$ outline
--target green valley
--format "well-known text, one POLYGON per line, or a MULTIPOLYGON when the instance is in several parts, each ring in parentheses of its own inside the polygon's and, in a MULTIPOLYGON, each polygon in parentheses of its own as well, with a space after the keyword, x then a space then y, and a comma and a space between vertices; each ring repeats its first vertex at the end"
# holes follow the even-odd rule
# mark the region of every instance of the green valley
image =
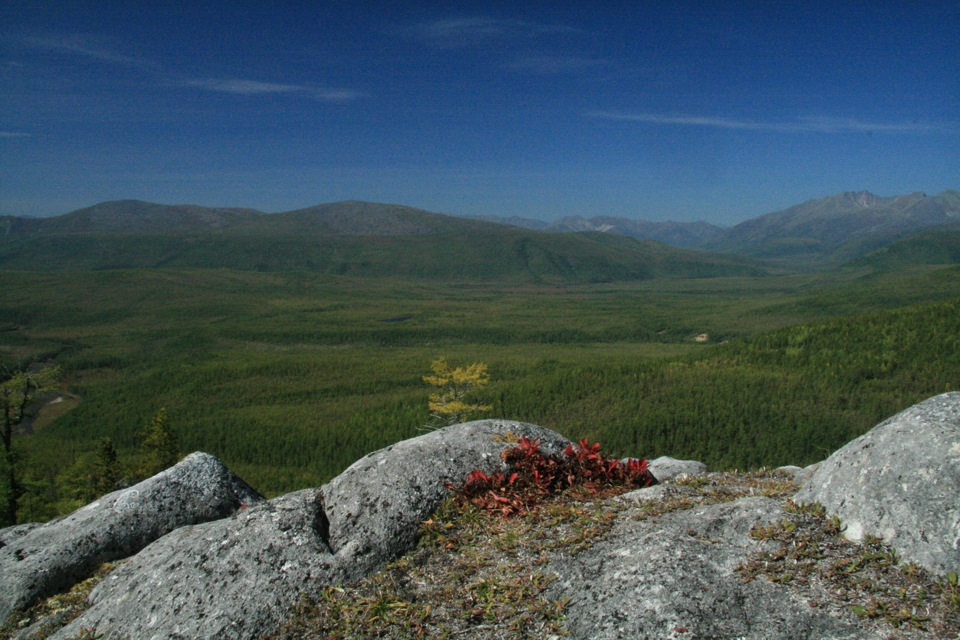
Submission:
POLYGON ((431 360, 444 355, 452 363, 486 362, 493 378, 485 392, 494 416, 539 423, 570 436, 597 439, 616 455, 693 457, 720 468, 811 463, 883 417, 929 395, 956 387, 959 379, 960 268, 949 266, 884 272, 861 270, 788 276, 679 279, 564 286, 505 286, 432 283, 388 278, 349 278, 302 272, 264 273, 223 270, 113 270, 62 272, 0 272, 3 357, 56 360, 65 370, 63 401, 44 408, 29 435, 19 437, 29 493, 23 501, 23 520, 45 519, 78 505, 77 488, 100 438, 111 437, 125 460, 135 455, 136 435, 159 409, 165 407, 186 451, 203 450, 218 456, 261 491, 271 495, 324 482, 369 451, 418 434, 428 418, 424 381, 431 360))
MULTIPOLYGON (((0 223, 0 364, 55 363, 62 371, 60 394, 51 395, 15 441, 15 463, 24 489, 19 520, 46 520, 91 500, 91 474, 108 438, 129 481, 141 457, 138 434, 164 409, 184 453, 200 449, 217 456, 267 496, 321 484, 370 451, 421 433, 429 420, 425 375, 438 357, 458 365, 485 362, 492 377, 481 398, 492 416, 541 424, 572 438, 588 437, 618 456, 695 458, 719 469, 812 463, 884 418, 924 398, 960 386, 960 267, 956 263, 956 233, 917 233, 832 270, 797 271, 741 257, 672 247, 655 241, 602 233, 551 233, 444 216, 400 206, 347 202, 280 214, 123 201, 103 204, 52 219, 6 218, 0 223)), ((815 200, 821 208, 850 198, 815 200)))

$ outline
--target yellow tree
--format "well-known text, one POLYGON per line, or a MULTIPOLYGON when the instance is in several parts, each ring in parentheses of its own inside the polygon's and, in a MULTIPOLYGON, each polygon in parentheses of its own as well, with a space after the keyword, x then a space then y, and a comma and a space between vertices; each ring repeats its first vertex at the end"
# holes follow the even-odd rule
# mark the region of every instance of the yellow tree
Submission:
POLYGON ((438 389, 429 396, 428 408, 431 412, 431 419, 427 426, 443 426, 464 422, 471 416, 491 410, 492 405, 469 401, 473 392, 487 385, 489 380, 486 363, 474 363, 466 367, 451 368, 444 357, 431 362, 432 375, 423 377, 424 381, 438 389))

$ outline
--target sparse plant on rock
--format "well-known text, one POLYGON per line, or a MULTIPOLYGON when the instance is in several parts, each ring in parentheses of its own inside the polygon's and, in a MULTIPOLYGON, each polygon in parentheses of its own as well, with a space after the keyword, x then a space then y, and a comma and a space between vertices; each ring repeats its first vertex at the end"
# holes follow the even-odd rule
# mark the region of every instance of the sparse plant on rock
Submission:
POLYGON ((745 583, 762 576, 779 585, 789 585, 795 592, 817 594, 810 598, 812 605, 837 611, 847 610, 875 628, 890 634, 892 626, 898 633, 887 637, 914 637, 910 632, 924 633, 924 637, 954 637, 960 621, 955 572, 939 578, 915 564, 901 562, 896 551, 878 537, 866 535, 861 542, 850 542, 842 536, 843 524, 819 503, 799 504, 789 500, 784 506, 785 516, 783 520, 764 526, 758 524, 750 530, 750 537, 767 545, 736 568, 745 583), (824 588, 830 597, 824 598, 824 588))

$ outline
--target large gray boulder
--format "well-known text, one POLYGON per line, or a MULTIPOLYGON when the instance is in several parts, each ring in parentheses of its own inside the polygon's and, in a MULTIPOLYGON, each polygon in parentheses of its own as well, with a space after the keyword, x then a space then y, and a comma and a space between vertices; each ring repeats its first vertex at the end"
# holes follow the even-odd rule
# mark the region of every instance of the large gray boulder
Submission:
POLYGON ((131 556, 162 536, 182 526, 223 518, 242 506, 256 503, 264 499, 235 475, 215 457, 199 452, 190 455, 176 465, 130 488, 110 493, 67 516, 40 526, 10 529, 0 550, 0 620, 6 620, 12 611, 25 609, 37 600, 59 592, 88 577, 102 563, 131 556))
POLYGON ((25 523, 7 527, 0 529, 0 548, 13 543, 38 527, 42 526, 42 523, 25 523))
POLYGON ((178 529, 147 547, 108 576, 90 595, 91 608, 53 637, 70 638, 90 627, 104 638, 249 638, 268 633, 285 619, 301 594, 364 576, 413 547, 420 525, 449 492, 444 483, 461 484, 474 468, 490 473, 508 469, 500 454, 521 436, 540 440, 544 453, 559 453, 569 442, 554 432, 534 425, 500 420, 484 420, 450 427, 396 444, 362 458, 323 488, 299 491, 243 510, 221 521, 178 529))
POLYGON ((79 637, 83 629, 96 628, 97 637, 150 639, 253 638, 275 627, 288 617, 300 594, 314 592, 318 587, 340 583, 344 575, 326 543, 326 523, 319 489, 306 489, 249 507, 226 519, 178 529, 154 543, 108 575, 90 594, 91 609, 51 637, 62 639, 79 637))
POLYGON ((953 392, 937 396, 914 406, 881 423, 862 436, 852 441, 824 461, 797 494, 796 501, 805 503, 820 502, 830 513, 838 515, 845 526, 845 537, 858 542, 867 534, 879 536, 896 549, 903 559, 914 562, 938 574, 960 570, 960 393, 953 392))
MULTIPOLYGON (((878 638, 859 626, 851 613, 849 621, 838 619, 762 579, 745 583, 734 569, 761 546, 747 535, 755 524, 771 524, 785 517, 780 503, 770 498, 754 497, 727 503, 689 509, 638 522, 632 510, 623 511, 609 536, 586 552, 549 564, 546 571, 559 575, 546 594, 549 599, 571 598, 570 605, 565 610, 570 638, 588 640, 650 638, 691 638, 845 640, 878 638)), ((623 498, 627 502, 642 502, 647 499, 659 500, 676 488, 662 485, 632 492, 623 498)))
POLYGON ((570 443, 567 439, 552 431, 536 425, 502 420, 481 420, 453 426, 400 442, 361 458, 323 488, 326 515, 330 524, 330 546, 337 556, 350 565, 355 575, 363 575, 404 552, 415 544, 419 524, 431 514, 448 493, 444 483, 462 484, 471 470, 478 469, 487 474, 506 470, 507 466, 501 458, 501 453, 521 436, 540 440, 542 452, 557 455, 570 443))

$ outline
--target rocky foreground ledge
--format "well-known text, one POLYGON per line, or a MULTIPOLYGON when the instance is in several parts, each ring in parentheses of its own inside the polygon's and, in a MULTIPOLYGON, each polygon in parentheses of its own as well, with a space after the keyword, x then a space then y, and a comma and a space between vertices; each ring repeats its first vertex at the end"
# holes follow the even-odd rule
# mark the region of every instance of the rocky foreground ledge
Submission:
MULTIPOLYGON (((86 611, 68 623, 57 612, 14 632, 14 637, 193 638, 253 638, 277 632, 301 597, 365 577, 415 547, 419 529, 448 494, 445 482, 459 483, 475 468, 490 474, 507 469, 500 455, 518 435, 540 440, 544 453, 559 453, 569 442, 559 434, 535 425, 501 420, 484 420, 451 427, 396 444, 366 456, 324 487, 302 490, 266 501, 210 455, 194 453, 176 466, 129 489, 110 494, 68 516, 43 525, 26 525, 0 530, 0 614, 5 618, 90 576, 102 562, 124 559, 88 594, 86 611)), ((564 624, 571 638, 885 638, 892 635, 849 611, 823 606, 822 596, 787 587, 789 573, 763 572, 795 549, 777 551, 776 541, 799 525, 787 521, 822 504, 827 517, 837 515, 845 536, 861 545, 892 544, 902 561, 942 577, 960 570, 960 393, 948 393, 927 400, 887 420, 812 468, 788 470, 799 488, 792 503, 763 495, 749 495, 717 504, 691 499, 698 482, 717 483, 700 463, 664 458, 651 462, 651 472, 662 484, 620 496, 609 534, 591 548, 551 562, 545 569, 555 578, 549 588, 553 599, 569 601, 564 624), (781 554, 765 564, 756 558, 764 552, 781 554), (660 514, 657 505, 674 505, 660 514), (750 572, 770 578, 750 579, 750 572)), ((936 637, 957 637, 958 629, 940 628, 936 637)))

